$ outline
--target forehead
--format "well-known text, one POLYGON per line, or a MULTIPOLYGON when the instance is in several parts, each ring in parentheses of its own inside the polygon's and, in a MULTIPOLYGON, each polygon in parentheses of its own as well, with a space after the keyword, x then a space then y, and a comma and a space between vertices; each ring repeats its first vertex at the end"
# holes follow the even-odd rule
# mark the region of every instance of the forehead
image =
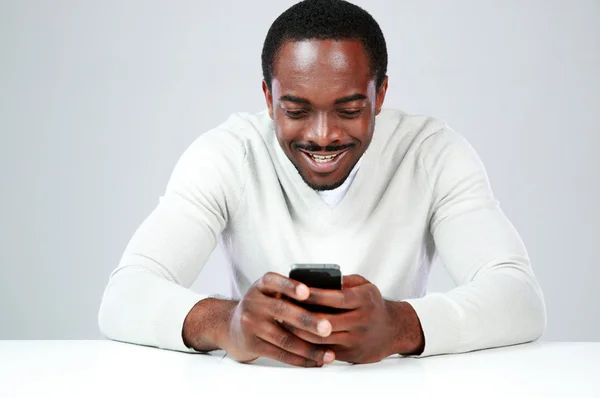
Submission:
POLYGON ((273 89, 277 88, 283 91, 293 91, 299 95, 303 92, 307 95, 314 91, 324 94, 328 92, 333 93, 343 93, 349 91, 365 92, 373 78, 370 68, 368 56, 362 44, 355 40, 307 40, 286 42, 279 51, 273 67, 273 89))

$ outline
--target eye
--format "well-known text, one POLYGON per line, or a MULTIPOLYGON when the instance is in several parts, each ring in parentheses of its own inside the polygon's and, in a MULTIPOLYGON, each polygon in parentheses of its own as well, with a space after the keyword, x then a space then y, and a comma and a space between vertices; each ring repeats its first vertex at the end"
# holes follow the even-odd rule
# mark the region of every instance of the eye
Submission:
POLYGON ((346 118, 353 118, 358 116, 363 113, 361 112, 364 110, 360 109, 356 109, 358 110, 341 110, 339 111, 340 115, 346 118))
POLYGON ((299 119, 306 115, 308 113, 304 110, 291 110, 283 109, 285 115, 290 118, 293 119, 299 119))

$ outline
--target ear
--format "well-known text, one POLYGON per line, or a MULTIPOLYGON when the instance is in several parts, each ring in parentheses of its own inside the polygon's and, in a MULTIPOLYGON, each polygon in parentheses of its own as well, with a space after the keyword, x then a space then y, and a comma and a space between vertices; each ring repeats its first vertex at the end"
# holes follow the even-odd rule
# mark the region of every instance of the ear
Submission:
POLYGON ((269 115, 273 120, 273 100, 272 95, 266 83, 263 79, 262 84, 262 88, 265 98, 269 113, 269 115))
POLYGON ((388 76, 386 76, 379 89, 376 100, 376 115, 378 115, 381 111, 385 98, 388 86, 388 76))

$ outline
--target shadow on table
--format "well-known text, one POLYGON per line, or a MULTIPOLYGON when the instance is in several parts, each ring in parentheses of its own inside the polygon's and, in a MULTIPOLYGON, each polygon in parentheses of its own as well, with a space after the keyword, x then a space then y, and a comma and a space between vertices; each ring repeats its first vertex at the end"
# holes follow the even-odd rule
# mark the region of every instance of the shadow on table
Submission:
POLYGON ((245 364, 241 364, 230 358, 225 355, 221 362, 224 364, 229 364, 241 366, 247 366, 251 368, 267 368, 290 369, 301 369, 315 371, 322 371, 333 370, 337 372, 347 372, 355 370, 359 370, 362 372, 374 370, 379 371, 390 368, 410 368, 413 370, 417 370, 421 368, 418 358, 405 357, 396 355, 386 358, 379 362, 368 364, 351 364, 346 362, 336 361, 330 365, 326 365, 321 368, 312 368, 306 369, 297 367, 266 358, 260 358, 250 363, 245 364))
MULTIPOLYGON (((359 370, 362 372, 374 370, 377 371, 384 371, 392 368, 413 371, 422 371, 424 367, 430 368, 434 368, 438 366, 447 367, 449 363, 443 359, 446 357, 452 358, 452 366, 470 365, 474 363, 485 364, 490 360, 490 356, 494 356, 498 360, 497 354, 508 354, 516 352, 523 353, 531 353, 541 350, 542 346, 537 342, 531 343, 519 344, 512 346, 492 348, 465 353, 440 355, 422 358, 414 357, 406 357, 399 355, 393 355, 379 362, 370 364, 351 364, 344 362, 336 361, 332 364, 319 368, 310 368, 304 370, 320 371, 333 370, 337 372, 350 372, 354 370, 359 370)), ((289 369, 304 369, 266 358, 260 358, 250 363, 241 364, 230 358, 223 351, 222 356, 221 364, 243 366, 247 366, 255 369, 266 368, 289 369)))

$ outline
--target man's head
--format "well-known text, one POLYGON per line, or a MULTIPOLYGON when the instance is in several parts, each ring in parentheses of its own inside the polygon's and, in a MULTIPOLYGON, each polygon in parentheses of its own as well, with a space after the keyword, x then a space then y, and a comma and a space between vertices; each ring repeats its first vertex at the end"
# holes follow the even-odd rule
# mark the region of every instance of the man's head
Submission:
POLYGON ((371 142, 375 124, 375 117, 381 109, 387 88, 387 53, 385 39, 377 22, 364 10, 350 3, 340 0, 305 0, 291 7, 276 19, 269 30, 265 40, 262 55, 263 89, 271 117, 274 121, 278 140, 282 148, 307 184, 316 190, 331 190, 342 184, 371 142))

